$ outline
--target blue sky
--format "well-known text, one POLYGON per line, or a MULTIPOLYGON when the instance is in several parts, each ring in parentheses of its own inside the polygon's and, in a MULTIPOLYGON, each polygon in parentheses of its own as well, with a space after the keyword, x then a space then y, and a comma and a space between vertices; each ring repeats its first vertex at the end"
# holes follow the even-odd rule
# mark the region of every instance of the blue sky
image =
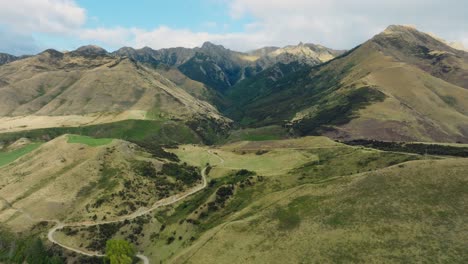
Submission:
POLYGON ((165 25, 172 28, 186 28, 195 31, 205 31, 221 33, 228 30, 233 31, 242 31, 245 24, 248 23, 248 18, 236 19, 232 19, 225 4, 221 1, 193 0, 149 1, 151 0, 145 0, 136 2, 118 0, 112 2, 111 6, 108 5, 108 1, 84 0, 76 1, 79 5, 87 10, 87 14, 90 18, 85 25, 88 27, 112 27, 116 26, 129 27, 137 27, 150 30, 161 25, 165 25), (213 26, 214 22, 217 25, 228 25, 228 28, 217 26, 213 26))
POLYGON ((389 24, 407 24, 416 26, 420 30, 433 33, 450 41, 458 41, 468 46, 468 1, 452 0, 292 0, 181 0, 163 1, 135 0, 131 1, 115 0, 0 0, 0 51, 15 54, 33 54, 48 48, 54 48, 58 50, 71 50, 87 44, 99 45, 111 51, 124 46, 139 48, 147 46, 157 49, 177 46, 192 47, 199 46, 207 40, 233 49, 243 51, 266 46, 282 46, 304 42, 315 43, 338 49, 349 49, 363 42, 386 28, 389 24))

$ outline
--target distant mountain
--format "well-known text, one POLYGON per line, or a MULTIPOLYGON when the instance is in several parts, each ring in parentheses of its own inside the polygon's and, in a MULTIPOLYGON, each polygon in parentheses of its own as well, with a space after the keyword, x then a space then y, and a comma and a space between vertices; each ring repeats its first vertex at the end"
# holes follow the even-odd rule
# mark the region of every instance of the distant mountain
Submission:
POLYGON ((0 129, 20 128, 26 124, 33 127, 41 126, 98 124, 130 119, 171 120, 194 124, 209 123, 208 130, 229 126, 231 118, 241 127, 257 127, 281 124, 297 136, 321 134, 340 139, 356 139, 360 138, 397 141, 425 141, 468 142, 468 53, 452 47, 443 40, 407 26, 390 26, 383 32, 352 50, 344 52, 313 44, 304 44, 282 47, 266 47, 245 53, 233 51, 209 42, 197 48, 174 48, 155 50, 150 48, 136 49, 126 47, 112 53, 96 46, 84 46, 72 51, 63 53, 55 50, 47 50, 35 56, 24 58, 0 66, 0 114, 2 123, 0 129), (47 122, 38 119, 24 121, 31 116, 47 117, 47 122), (77 116, 75 121, 62 121, 64 116, 77 116))
POLYGON ((312 66, 320 64, 330 60, 340 55, 346 51, 335 50, 324 47, 320 45, 310 44, 305 44, 301 43, 295 46, 287 46, 283 48, 265 48, 260 50, 254 51, 250 54, 262 54, 256 61, 256 65, 263 69, 268 68, 277 63, 288 64, 294 62, 298 62, 302 64, 312 65, 312 66))
POLYGON ((323 134, 340 139, 369 138, 382 140, 421 141, 468 141, 468 53, 454 49, 429 35, 406 26, 390 26, 387 30, 349 52, 318 66, 302 65, 296 62, 288 65, 277 64, 254 77, 243 81, 228 90, 227 96, 231 104, 225 113, 245 126, 261 126, 275 124, 290 126, 292 132, 300 135, 315 134, 323 134))
POLYGON ((335 51, 318 45, 308 44, 303 44, 296 46, 288 46, 284 48, 267 47, 246 53, 238 52, 227 49, 220 45, 216 45, 207 41, 201 47, 192 49, 182 48, 175 48, 156 50, 150 48, 136 49, 125 47, 113 53, 115 55, 129 57, 137 61, 155 66, 164 65, 178 68, 180 71, 193 80, 203 83, 219 92, 223 92, 243 79, 251 77, 276 63, 280 62, 285 64, 298 61, 311 65, 316 65, 332 58, 342 53, 341 51, 335 51))
POLYGON ((170 66, 178 66, 184 63, 188 60, 195 55, 195 51, 191 49, 185 48, 173 48, 157 50, 154 50, 148 47, 140 49, 134 49, 130 47, 124 47, 112 53, 112 54, 120 56, 126 56, 142 63, 154 65, 158 65, 162 64, 170 66))
POLYGON ((20 58, 9 54, 4 53, 0 53, 0 65, 2 65, 19 59, 20 58))

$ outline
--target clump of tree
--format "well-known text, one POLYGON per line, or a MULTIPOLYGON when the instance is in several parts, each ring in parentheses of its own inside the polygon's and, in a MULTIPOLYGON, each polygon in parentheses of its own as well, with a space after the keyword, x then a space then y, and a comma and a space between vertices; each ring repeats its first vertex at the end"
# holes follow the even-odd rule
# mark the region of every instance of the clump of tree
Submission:
POLYGON ((155 143, 152 141, 134 141, 133 143, 137 144, 139 146, 149 153, 155 158, 159 158, 166 159, 171 161, 178 162, 180 161, 178 157, 174 153, 168 152, 164 150, 164 147, 169 148, 173 148, 176 146, 166 145, 162 145, 155 143))
POLYGON ((187 185, 191 185, 197 182, 202 179, 201 175, 197 167, 191 166, 184 163, 185 164, 171 163, 167 163, 163 165, 162 170, 161 172, 166 175, 175 177, 176 179, 181 181, 185 184, 187 185))
POLYGON ((157 177, 157 173, 152 162, 148 161, 143 161, 135 160, 132 165, 132 168, 136 174, 153 179, 157 177))
POLYGON ((133 259, 136 253, 134 246, 128 242, 124 240, 116 239, 108 240, 106 244, 106 255, 104 263, 115 264, 129 264, 133 263, 133 259))
POLYGON ((424 154, 433 155, 442 155, 464 157, 468 157, 468 147, 463 147, 446 145, 434 144, 413 143, 399 142, 391 142, 372 140, 358 139, 360 140, 355 140, 343 142, 344 143, 353 146, 361 146, 373 148, 386 151, 391 151, 413 153, 424 155, 424 154))

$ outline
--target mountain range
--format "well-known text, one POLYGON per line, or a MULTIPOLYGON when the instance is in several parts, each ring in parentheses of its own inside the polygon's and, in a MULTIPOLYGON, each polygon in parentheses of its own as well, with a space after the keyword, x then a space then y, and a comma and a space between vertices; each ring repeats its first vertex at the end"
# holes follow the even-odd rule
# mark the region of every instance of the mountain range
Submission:
POLYGON ((111 53, 97 46, 85 46, 70 52, 47 50, 35 56, 19 57, 2 54, 0 72, 0 114, 4 122, 3 131, 24 130, 25 123, 38 118, 49 127, 60 126, 64 116, 74 116, 74 122, 66 122, 65 126, 106 123, 128 119, 210 120, 211 127, 258 127, 274 125, 284 127, 292 135, 325 135, 342 140, 365 139, 412 141, 466 142, 468 134, 468 53, 452 47, 442 40, 407 26, 391 26, 368 41, 349 51, 340 51, 313 44, 300 44, 281 48, 267 47, 247 52, 238 52, 207 42, 199 48, 174 48, 155 50, 148 48, 136 49, 125 47, 111 53))

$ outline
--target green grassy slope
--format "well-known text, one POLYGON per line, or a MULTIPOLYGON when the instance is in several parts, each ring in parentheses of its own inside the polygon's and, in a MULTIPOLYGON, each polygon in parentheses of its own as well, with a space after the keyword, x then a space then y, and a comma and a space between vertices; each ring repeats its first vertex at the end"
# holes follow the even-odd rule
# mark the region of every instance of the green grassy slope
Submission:
POLYGON ((69 135, 68 138, 68 143, 73 143, 84 144, 93 147, 101 146, 106 145, 111 143, 113 139, 107 138, 100 138, 98 139, 86 136, 73 135, 69 135))
POLYGON ((64 127, 40 129, 34 130, 0 134, 0 141, 8 142, 12 142, 20 138, 24 137, 32 139, 51 139, 64 134, 74 134, 99 138, 116 138, 136 142, 142 142, 150 140, 156 144, 187 143, 201 143, 202 139, 189 127, 183 123, 170 121, 134 120, 123 121, 99 125, 76 127, 64 127))

